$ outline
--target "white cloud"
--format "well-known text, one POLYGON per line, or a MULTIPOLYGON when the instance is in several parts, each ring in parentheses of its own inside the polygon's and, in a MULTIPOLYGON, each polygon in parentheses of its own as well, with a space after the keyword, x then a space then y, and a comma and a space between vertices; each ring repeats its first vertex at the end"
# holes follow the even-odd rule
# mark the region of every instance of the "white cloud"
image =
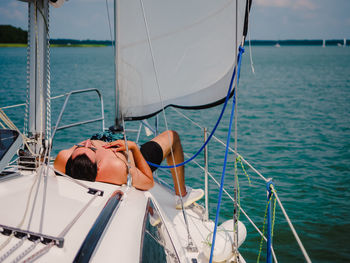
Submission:
POLYGON ((297 9, 301 9, 312 10, 316 9, 316 6, 312 1, 308 0, 256 0, 252 3, 258 6, 271 7, 279 7, 297 9))
POLYGON ((21 4, 23 3, 19 3, 16 1, 11 1, 13 2, 6 3, 6 5, 2 7, 0 7, 0 12, 1 22, 7 21, 11 22, 12 21, 17 21, 15 20, 22 22, 26 21, 27 18, 26 5, 21 4))

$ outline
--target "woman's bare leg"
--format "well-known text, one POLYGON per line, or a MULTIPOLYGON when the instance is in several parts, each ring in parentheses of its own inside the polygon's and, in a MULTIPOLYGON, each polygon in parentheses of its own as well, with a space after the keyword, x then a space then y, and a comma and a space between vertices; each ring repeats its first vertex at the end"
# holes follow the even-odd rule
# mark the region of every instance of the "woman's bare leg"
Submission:
MULTIPOLYGON (((151 140, 158 143, 161 147, 163 151, 163 161, 166 157, 169 167, 170 166, 174 165, 173 158, 171 152, 172 149, 174 157, 175 164, 182 163, 184 160, 184 156, 182 147, 180 139, 178 134, 174 131, 165 131, 157 136, 151 140)), ((180 195, 184 196, 187 194, 185 184, 184 166, 179 167, 170 169, 173 177, 175 191, 176 195, 180 195), (176 168, 176 173, 175 171, 176 168)))

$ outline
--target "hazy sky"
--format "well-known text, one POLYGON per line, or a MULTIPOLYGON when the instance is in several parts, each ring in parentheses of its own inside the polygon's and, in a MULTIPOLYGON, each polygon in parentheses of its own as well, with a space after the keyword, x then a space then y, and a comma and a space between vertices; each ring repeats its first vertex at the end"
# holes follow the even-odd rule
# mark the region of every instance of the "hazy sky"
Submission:
MULTIPOLYGON (((350 38, 350 0, 253 0, 250 29, 251 35, 251 39, 313 39, 350 38)), ((50 15, 51 24, 50 29, 51 38, 97 39, 102 40, 110 39, 105 0, 69 0, 60 8, 51 8, 50 15)), ((27 29, 27 4, 16 0, 0 0, 0 24, 8 24, 27 29)), ((113 0, 108 0, 110 10, 112 13, 113 5, 113 0)))

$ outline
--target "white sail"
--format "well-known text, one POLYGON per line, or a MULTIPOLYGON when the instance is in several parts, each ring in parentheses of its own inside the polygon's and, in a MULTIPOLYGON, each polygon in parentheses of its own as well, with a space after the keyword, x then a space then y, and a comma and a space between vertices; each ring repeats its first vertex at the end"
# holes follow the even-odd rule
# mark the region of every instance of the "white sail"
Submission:
POLYGON ((171 105, 187 108, 207 107, 216 104, 226 96, 238 50, 238 45, 242 42, 244 31, 246 11, 248 5, 247 0, 237 0, 238 14, 236 28, 236 1, 230 0, 143 0, 143 8, 139 0, 119 0, 117 8, 117 82, 120 114, 126 119, 140 119, 148 117, 158 112, 164 107, 171 105))

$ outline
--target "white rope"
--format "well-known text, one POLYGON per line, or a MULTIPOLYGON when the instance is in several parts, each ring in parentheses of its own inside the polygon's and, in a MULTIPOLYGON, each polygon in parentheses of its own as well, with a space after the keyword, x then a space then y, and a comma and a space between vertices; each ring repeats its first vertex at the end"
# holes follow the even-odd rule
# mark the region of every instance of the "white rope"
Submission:
MULTIPOLYGON (((243 156, 238 153, 237 154, 245 164, 246 164, 262 179, 266 182, 268 181, 262 174, 251 165, 248 161, 243 158, 243 156)), ((205 129, 197 123, 181 112, 178 109, 174 108, 170 108, 172 109, 180 115, 182 116, 189 121, 193 123, 193 124, 201 129, 205 129)), ((226 144, 221 140, 214 135, 211 137, 216 140, 218 142, 222 144, 222 145, 226 147, 226 144)), ((229 150, 234 153, 236 152, 230 147, 229 146, 229 150)))
MULTIPOLYGON (((253 58, 251 44, 251 36, 249 28, 250 26, 250 16, 248 14, 248 34, 249 50, 250 63, 251 69, 253 74, 255 74, 255 70, 253 60, 253 58)), ((250 1, 248 0, 248 10, 250 10, 250 6, 249 5, 250 1)))
POLYGON ((84 188, 89 189, 89 187, 81 182, 71 177, 64 173, 63 173, 51 166, 48 167, 51 169, 55 172, 66 178, 75 183, 83 187, 84 188))
POLYGON ((48 183, 47 179, 48 175, 48 160, 47 163, 47 169, 43 164, 44 164, 47 157, 47 155, 48 149, 46 149, 45 155, 42 164, 38 167, 41 167, 41 173, 44 173, 44 178, 43 193, 43 197, 41 213, 39 230, 40 234, 43 230, 44 219, 46 203, 47 191, 47 187, 48 183))
MULTIPOLYGON (((127 138, 126 135, 126 128, 124 118, 122 117, 123 135, 124 140, 125 144, 126 151, 127 167, 127 174, 128 172, 127 179, 127 189, 129 189, 132 185, 132 176, 130 172, 131 170, 131 166, 130 155, 127 138)), ((136 170, 137 172, 137 169, 136 170)))
POLYGON ((49 98, 52 100, 66 96, 68 93, 63 94, 59 95, 49 98))
POLYGON ((311 263, 311 260, 300 239, 293 225, 284 208, 276 192, 272 184, 272 189, 274 193, 278 203, 283 213, 290 228, 301 250, 305 258, 308 263, 311 263))
POLYGON ((27 45, 27 65, 26 69, 27 73, 26 88, 26 98, 25 109, 24 124, 23 133, 26 135, 28 135, 28 127, 29 107, 29 100, 30 80, 30 54, 31 44, 32 44, 30 40, 31 40, 31 9, 29 4, 28 6, 28 22, 27 45))
MULTIPOLYGON (((17 226, 17 228, 21 228, 23 226, 24 222, 29 210, 29 206, 31 198, 31 197, 33 190, 38 178, 39 177, 35 176, 35 179, 30 189, 27 200, 26 207, 24 214, 20 222, 17 226)), ((10 237, 8 237, 6 241, 0 245, 0 251, 7 246, 13 237, 13 233, 10 237)))
POLYGON ((12 262, 12 263, 16 263, 18 262, 33 250, 35 249, 36 245, 40 242, 38 238, 35 242, 24 251, 15 258, 12 262))
MULTIPOLYGON (((39 191, 39 189, 41 182, 43 171, 45 169, 41 168, 39 171, 39 175, 35 175, 39 178, 38 181, 35 194, 33 201, 32 207, 28 223, 27 228, 28 231, 30 228, 32 219, 34 214, 34 210, 36 205, 37 198, 39 191)), ((40 163, 39 166, 40 168, 40 163)))
MULTIPOLYGON (((50 79, 51 81, 50 68, 50 34, 49 25, 50 5, 48 5, 47 8, 47 18, 46 26, 47 33, 46 31, 47 37, 47 49, 46 47, 47 55, 47 82, 46 107, 46 138, 51 138, 51 89, 51 84, 50 79)), ((44 21, 46 21, 45 19, 46 19, 44 15, 43 16, 44 21)))
POLYGON ((35 253, 31 256, 22 261, 22 263, 27 263, 36 261, 37 259, 45 254, 55 245, 54 242, 52 242, 48 244, 43 248, 39 250, 39 251, 35 253))
MULTIPOLYGON (((64 237, 66 234, 90 205, 100 193, 100 191, 97 191, 94 195, 89 201, 78 213, 74 218, 64 229, 59 235, 59 237, 64 237)), ((35 179, 31 187, 27 201, 26 208, 25 212, 21 221, 17 226, 17 228, 21 228, 28 212, 30 202, 33 189, 41 175, 40 173, 40 176, 35 176, 35 179)), ((12 247, 0 258, 0 263, 4 260, 17 249, 20 247, 27 238, 28 237, 23 237, 21 241, 17 243, 12 247)), ((88 187, 87 186, 64 174, 52 168, 52 169, 61 174, 72 181, 88 189, 88 187)), ((13 237, 13 233, 0 247, 0 250, 4 248, 10 242, 13 237)), ((30 252, 31 251, 26 251, 19 256, 21 257, 15 260, 19 260, 17 262, 30 252)), ((30 222, 28 225, 28 229, 29 231, 30 222)), ((45 169, 43 168, 40 170, 42 171, 45 169)), ((42 232, 42 228, 41 230, 38 232, 42 232)), ((34 249, 35 245, 34 247, 30 250, 34 249)))
POLYGON ((25 236, 10 249, 4 254, 3 255, 0 259, 0 262, 2 262, 7 258, 15 251, 20 247, 22 246, 25 240, 29 237, 25 236))
POLYGON ((44 153, 44 157, 41 161, 41 159, 39 159, 39 166, 37 167, 40 167, 39 172, 39 180, 37 186, 36 191, 33 202, 31 213, 28 224, 27 229, 28 231, 30 228, 30 227, 33 216, 39 190, 40 185, 41 181, 41 179, 44 175, 44 184, 43 197, 42 206, 40 223, 39 232, 42 232, 44 216, 46 200, 46 196, 47 190, 46 192, 47 186, 47 177, 45 174, 44 169, 46 172, 47 174, 48 170, 48 169, 45 170, 45 168, 43 165, 48 156, 48 152, 50 152, 49 148, 46 148, 44 153))
POLYGON ((96 198, 100 193, 100 191, 97 191, 89 201, 78 213, 73 219, 64 229, 58 236, 63 238, 77 221, 80 217, 86 210, 96 198))
POLYGON ((17 104, 8 106, 0 107, 1 110, 7 109, 14 108, 22 106, 26 106, 26 103, 20 103, 22 104, 17 104))
POLYGON ((40 131, 39 138, 37 143, 41 148, 43 137, 43 132, 42 134, 43 126, 42 120, 43 110, 43 102, 42 93, 43 95, 42 79, 40 67, 40 58, 38 54, 39 54, 39 40, 38 31, 37 18, 38 14, 37 11, 39 10, 40 13, 40 9, 37 5, 37 0, 34 1, 35 14, 34 18, 35 24, 35 37, 36 41, 35 45, 36 51, 36 65, 38 73, 39 83, 40 83, 39 88, 40 98, 39 102, 40 108, 40 131))

